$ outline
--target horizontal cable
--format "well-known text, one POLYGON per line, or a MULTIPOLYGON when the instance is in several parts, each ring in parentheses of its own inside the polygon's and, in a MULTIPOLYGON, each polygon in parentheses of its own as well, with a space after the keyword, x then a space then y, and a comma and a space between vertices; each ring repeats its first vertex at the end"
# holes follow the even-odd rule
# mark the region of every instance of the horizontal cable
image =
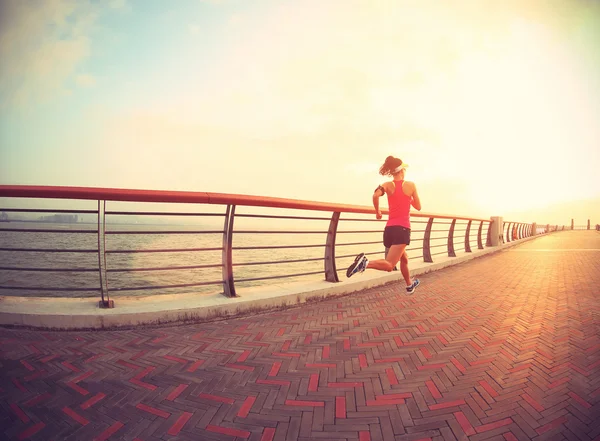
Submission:
POLYGON ((97 268, 42 268, 12 267, 0 267, 0 270, 11 271, 31 271, 54 272, 97 272, 100 270, 97 268))
POLYGON ((274 261, 254 262, 240 263, 232 264, 232 266, 239 266, 262 265, 272 264, 289 263, 306 262, 313 261, 320 261, 324 260, 324 257, 321 257, 317 258, 310 258, 302 259, 288 260, 274 261))
POLYGON ((341 246, 363 245, 374 244, 381 244, 381 240, 377 240, 379 241, 362 242, 348 243, 336 244, 336 247, 341 246))
POLYGON ((223 213, 196 213, 174 212, 141 212, 119 211, 106 211, 105 214, 108 215, 138 215, 171 216, 212 216, 223 217, 226 215, 223 213))
MULTIPOLYGON (((47 213, 88 213, 97 214, 99 210, 73 210, 59 209, 53 210, 55 209, 16 209, 0 208, 0 211, 9 212, 24 212, 47 213)), ((19 220, 14 220, 17 221, 19 220)))
POLYGON ((88 292, 91 291, 95 291, 99 292, 101 288, 86 288, 62 287, 58 288, 40 287, 30 287, 8 286, 0 286, 0 289, 20 290, 43 291, 53 291, 57 292, 66 291, 74 292, 79 291, 84 291, 88 292))
POLYGON ((241 279, 237 279, 236 278, 235 283, 247 282, 251 281, 266 280, 283 278, 296 277, 310 275, 319 274, 323 274, 324 272, 322 269, 321 271, 317 271, 302 273, 291 274, 275 276, 270 276, 254 278, 241 279))
POLYGON ((313 217, 293 216, 289 216, 269 215, 247 214, 235 214, 236 218, 240 217, 253 218, 259 218, 282 219, 288 219, 311 220, 325 220, 329 221, 332 220, 328 217, 313 217))
POLYGON ((185 252, 208 251, 222 251, 222 247, 214 247, 212 248, 195 248, 173 249, 140 249, 134 250, 136 249, 116 250, 106 250, 105 253, 117 254, 122 253, 120 254, 129 253, 149 253, 172 252, 185 252))
POLYGON ((183 266, 167 267, 159 267, 137 268, 123 268, 107 269, 106 272, 129 272, 152 271, 158 271, 179 270, 196 269, 211 268, 222 267, 222 264, 212 264, 208 265, 183 266))
POLYGON ((430 245, 430 248, 444 247, 448 245, 445 244, 441 244, 437 245, 430 245))
POLYGON ((106 231, 105 234, 117 234, 121 235, 130 234, 223 234, 223 230, 215 230, 193 231, 180 230, 168 231, 158 231, 154 230, 150 231, 140 231, 142 230, 134 231, 126 231, 116 230, 114 231, 106 231))
POLYGON ((136 290, 159 289, 176 288, 189 287, 215 285, 221 284, 224 282, 222 280, 216 281, 184 284, 168 285, 147 286, 133 287, 111 288, 111 291, 132 291, 136 290))
POLYGON ((292 231, 265 230, 234 230, 234 234, 327 234, 329 231, 312 231, 308 230, 292 231))
POLYGON ((369 222, 386 222, 386 220, 384 219, 375 219, 369 218, 371 219, 350 218, 344 218, 340 217, 339 221, 350 221, 369 222))
POLYGON ((34 248, 8 248, 0 247, 0 251, 7 251, 30 252, 54 252, 77 253, 97 253, 99 250, 89 249, 46 249, 40 248, 42 249, 34 248))
MULTIPOLYGON (((355 254, 349 254, 336 256, 336 259, 342 259, 352 257, 356 257, 358 253, 353 253, 355 254)), ((384 253, 384 251, 375 251, 377 252, 364 253, 365 255, 369 255, 378 254, 384 253)), ((408 249, 405 251, 410 252, 423 249, 423 247, 415 247, 417 248, 408 249)))
POLYGON ((382 233, 382 230, 358 230, 354 231, 350 230, 345 230, 347 231, 337 231, 337 234, 344 233, 382 233))
POLYGON ((232 250, 247 250, 268 249, 274 249, 301 248, 305 248, 324 247, 327 245, 323 244, 316 244, 314 245, 291 245, 269 246, 258 246, 236 247, 232 247, 232 250))
POLYGON ((61 233, 92 233, 96 234, 99 232, 96 230, 74 230, 42 229, 36 229, 6 228, 0 228, 0 231, 24 232, 28 232, 61 233))

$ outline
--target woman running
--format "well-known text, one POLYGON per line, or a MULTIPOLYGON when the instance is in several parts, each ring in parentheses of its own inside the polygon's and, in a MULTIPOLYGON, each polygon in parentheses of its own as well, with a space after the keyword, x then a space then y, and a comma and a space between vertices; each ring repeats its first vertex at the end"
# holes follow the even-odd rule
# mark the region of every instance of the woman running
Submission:
POLYGON ((386 182, 382 185, 378 186, 373 195, 373 203, 376 213, 376 218, 381 220, 382 214, 379 208, 379 198, 385 194, 388 200, 389 216, 383 235, 384 246, 389 249, 385 259, 369 261, 364 253, 360 253, 347 270, 347 278, 368 268, 391 272, 398 262, 400 262, 401 272, 405 280, 407 293, 412 294, 420 283, 419 279, 411 280, 408 265, 408 257, 405 249, 410 243, 410 205, 420 211, 421 203, 417 192, 416 185, 412 182, 404 180, 407 165, 403 163, 401 159, 392 156, 388 156, 379 171, 380 175, 393 177, 393 181, 386 182))

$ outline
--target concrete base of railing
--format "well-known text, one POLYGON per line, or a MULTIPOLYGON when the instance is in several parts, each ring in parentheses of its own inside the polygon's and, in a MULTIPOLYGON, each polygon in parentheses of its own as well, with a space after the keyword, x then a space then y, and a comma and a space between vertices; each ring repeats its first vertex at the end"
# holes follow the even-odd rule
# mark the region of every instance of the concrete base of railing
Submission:
MULTIPOLYGON (((401 271, 386 273, 368 271, 350 279, 337 283, 323 281, 273 285, 268 287, 238 289, 239 298, 227 298, 219 294, 211 295, 186 294, 137 297, 117 297, 115 309, 100 309, 96 299, 51 298, 41 298, 0 296, 0 325, 7 326, 40 328, 57 330, 106 329, 181 323, 186 322, 203 322, 221 320, 239 316, 293 307, 301 304, 349 294, 400 281, 398 291, 406 296, 401 271)), ((516 245, 541 236, 535 236, 497 246, 462 254, 454 258, 436 256, 436 263, 411 262, 411 275, 416 276, 457 264, 516 245)))

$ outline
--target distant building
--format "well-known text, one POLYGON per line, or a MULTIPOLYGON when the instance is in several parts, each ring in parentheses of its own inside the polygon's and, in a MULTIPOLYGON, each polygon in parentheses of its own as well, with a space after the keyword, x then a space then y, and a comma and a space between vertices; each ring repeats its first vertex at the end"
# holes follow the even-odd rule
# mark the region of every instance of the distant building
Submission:
POLYGON ((56 215, 44 216, 40 216, 39 220, 43 222, 64 223, 77 223, 78 221, 78 215, 60 214, 54 214, 56 215))

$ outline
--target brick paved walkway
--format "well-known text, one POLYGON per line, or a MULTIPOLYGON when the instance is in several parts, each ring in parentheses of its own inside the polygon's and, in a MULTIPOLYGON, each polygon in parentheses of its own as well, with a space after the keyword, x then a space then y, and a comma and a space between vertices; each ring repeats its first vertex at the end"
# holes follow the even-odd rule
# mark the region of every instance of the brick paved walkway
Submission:
POLYGON ((581 440, 600 439, 600 250, 600 232, 574 231, 543 237, 508 250, 421 277, 423 283, 414 296, 407 296, 398 285, 276 313, 214 323, 175 327, 106 332, 44 332, 1 329, 0 436, 12 440, 235 440, 459 440, 581 440))

